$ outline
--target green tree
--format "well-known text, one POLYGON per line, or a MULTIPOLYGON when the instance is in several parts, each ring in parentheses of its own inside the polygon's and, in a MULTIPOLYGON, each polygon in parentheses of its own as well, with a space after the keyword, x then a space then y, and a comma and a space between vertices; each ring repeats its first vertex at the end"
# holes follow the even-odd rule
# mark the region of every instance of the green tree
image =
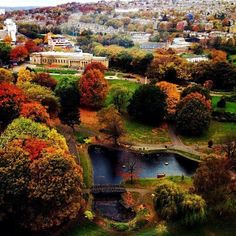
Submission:
POLYGON ((11 47, 5 43, 4 42, 0 42, 0 65, 4 65, 9 63, 10 57, 11 47))
POLYGON ((130 103, 128 106, 128 112, 131 117, 133 117, 138 120, 149 124, 154 124, 159 122, 162 121, 166 113, 166 96, 164 92, 162 92, 158 86, 146 85, 142 85, 135 91, 131 99, 130 98, 130 103))
POLYGON ((206 216, 206 205, 205 201, 201 196, 194 194, 185 194, 183 199, 180 205, 181 217, 181 223, 188 226, 203 222, 205 220, 206 216))
POLYGON ((112 97, 111 102, 120 113, 125 111, 128 105, 131 95, 128 89, 123 87, 117 86, 113 86, 110 91, 112 97))
POLYGON ((186 102, 179 110, 177 107, 176 124, 177 130, 183 134, 188 135, 194 135, 192 136, 200 135, 209 128, 211 117, 209 110, 198 100, 197 99, 193 99, 186 102))
POLYGON ((55 89, 55 93, 60 99, 61 106, 61 110, 60 117, 63 122, 71 126, 73 128, 75 124, 79 124, 80 122, 79 109, 78 109, 80 102, 80 96, 78 88, 78 78, 67 78, 65 77, 59 81, 55 89))

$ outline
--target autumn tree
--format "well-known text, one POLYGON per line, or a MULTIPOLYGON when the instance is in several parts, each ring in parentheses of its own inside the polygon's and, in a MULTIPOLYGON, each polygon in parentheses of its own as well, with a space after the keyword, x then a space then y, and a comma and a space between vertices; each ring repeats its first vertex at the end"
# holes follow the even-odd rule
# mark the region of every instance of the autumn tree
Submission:
POLYGON ((124 124, 122 118, 120 114, 115 108, 114 106, 110 106, 110 107, 105 108, 100 111, 99 110, 98 116, 101 127, 101 132, 102 132, 108 136, 108 139, 113 139, 114 143, 114 145, 118 145, 118 140, 125 132, 124 128, 124 124))
POLYGON ((210 51, 210 55, 211 59, 215 62, 224 62, 222 61, 226 62, 227 58, 227 53, 225 51, 213 49, 211 50, 210 51))
POLYGON ((75 124, 79 124, 80 123, 80 119, 79 110, 78 108, 80 103, 80 96, 78 86, 78 78, 69 78, 64 77, 66 78, 61 79, 57 85, 55 89, 55 94, 60 98, 61 108, 60 118, 64 123, 69 125, 73 128, 75 124))
POLYGON ((27 49, 23 46, 17 46, 15 47, 11 50, 10 55, 11 60, 19 62, 23 62, 29 55, 29 53, 27 49))
POLYGON ((51 227, 60 225, 64 222, 74 218, 77 216, 83 205, 82 193, 81 189, 82 183, 82 172, 80 167, 69 153, 57 147, 52 146, 48 147, 42 140, 27 140, 23 142, 20 140, 14 140, 8 144, 5 148, 0 150, 0 176, 1 184, 0 188, 1 204, 0 202, 1 215, 3 219, 8 218, 14 219, 15 223, 34 231, 44 230, 51 227), (37 146, 32 144, 40 144, 40 148, 37 146), (28 153, 28 147, 31 147, 28 153), (25 215, 22 219, 21 215, 25 215))
POLYGON ((49 73, 45 73, 43 72, 41 73, 37 73, 33 79, 32 82, 33 82, 39 85, 44 86, 51 89, 52 90, 54 90, 57 84, 57 80, 56 80, 52 77, 51 76, 49 73))
POLYGON ((177 130, 181 133, 187 135, 192 135, 197 136, 195 135, 200 135, 209 128, 211 117, 210 113, 208 109, 202 102, 197 99, 191 99, 182 106, 181 105, 178 109, 177 107, 176 124, 177 130))
POLYGON ((198 93, 202 95, 208 100, 210 100, 211 99, 210 92, 207 88, 203 87, 200 85, 192 85, 194 86, 189 86, 182 91, 181 95, 181 99, 182 99, 191 93, 198 93))
POLYGON ((33 75, 30 70, 24 68, 20 68, 19 72, 18 73, 17 83, 29 82, 33 79, 33 75))
POLYGON ((90 70, 92 69, 92 70, 96 69, 102 72, 102 73, 106 73, 105 72, 107 69, 106 65, 105 67, 101 62, 94 62, 87 64, 87 66, 85 68, 84 73, 86 73, 90 70))
POLYGON ((172 119, 176 112, 176 107, 180 99, 180 95, 178 91, 177 92, 177 87, 176 85, 165 81, 160 81, 162 82, 158 82, 157 85, 166 95, 167 97, 166 101, 167 105, 167 114, 169 119, 172 119))
POLYGON ((128 112, 130 116, 138 120, 139 121, 145 122, 149 124, 155 124, 163 120, 164 117, 166 113, 166 95, 161 91, 159 87, 150 85, 142 85, 136 90, 130 100, 130 104, 128 106, 128 112))
POLYGON ((173 50, 166 50, 160 49, 155 52, 154 57, 148 69, 147 74, 148 77, 154 85, 157 81, 162 81, 164 80, 169 82, 176 83, 190 79, 191 77, 189 70, 189 66, 187 62, 182 58, 177 55, 173 50))
POLYGON ((15 85, 4 82, 0 84, 0 123, 4 126, 10 123, 14 118, 18 117, 20 112, 20 108, 22 104, 25 100, 25 96, 22 90, 16 86, 15 85))
POLYGON ((40 50, 40 49, 34 41, 35 40, 29 39, 25 42, 25 46, 24 44, 25 47, 28 51, 30 53, 36 52, 40 50))
POLYGON ((27 119, 21 117, 16 119, 10 124, 9 124, 0 137, 0 148, 4 148, 6 146, 13 140, 17 138, 18 139, 25 139, 29 137, 34 138, 42 139, 48 141, 48 143, 52 146, 53 146, 57 147, 66 151, 68 151, 68 147, 65 138, 61 135, 54 129, 51 129, 44 125, 33 121, 31 119, 27 119))
POLYGON ((11 71, 8 70, 3 68, 0 68, 0 83, 2 82, 6 82, 10 83, 14 81, 14 78, 11 71))
POLYGON ((60 109, 60 105, 59 100, 55 95, 55 93, 48 88, 33 83, 27 82, 17 85, 24 91, 24 92, 29 100, 40 102, 41 104, 47 108, 47 112, 49 113, 51 118, 57 117, 57 116, 59 113, 60 109))
POLYGON ((193 181, 194 186, 197 193, 203 196, 203 197, 208 203, 210 209, 214 210, 217 214, 217 215, 226 213, 227 214, 233 213, 234 215, 236 212, 236 206, 235 199, 236 195, 234 190, 233 192, 231 187, 233 187, 230 172, 228 168, 227 163, 224 158, 218 158, 213 156, 209 156, 206 160, 201 163, 194 176, 193 181))
POLYGON ((38 102, 27 102, 29 103, 24 103, 22 104, 20 113, 23 117, 31 119, 36 122, 44 123, 48 123, 50 118, 48 113, 47 112, 46 108, 43 106, 38 102))
POLYGON ((108 86, 107 82, 104 77, 104 74, 100 71, 96 69, 92 69, 94 70, 90 70, 83 74, 83 75, 79 82, 79 88, 81 97, 80 104, 84 106, 92 108, 100 108, 103 104, 105 100, 108 90, 108 86))

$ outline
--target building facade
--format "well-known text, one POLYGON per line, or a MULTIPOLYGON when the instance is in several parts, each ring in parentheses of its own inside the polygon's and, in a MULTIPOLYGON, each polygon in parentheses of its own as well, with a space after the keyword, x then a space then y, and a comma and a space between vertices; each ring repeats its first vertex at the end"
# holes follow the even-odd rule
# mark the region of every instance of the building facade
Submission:
POLYGON ((0 40, 4 40, 5 37, 9 36, 14 44, 16 41, 17 27, 15 23, 12 19, 6 19, 4 22, 4 27, 1 31, 0 29, 0 40))
POLYGON ((32 53, 30 56, 30 63, 36 65, 50 65, 52 64, 60 66, 66 66, 70 68, 75 68, 79 70, 84 70, 87 64, 91 63, 92 62, 99 62, 101 63, 108 68, 109 64, 109 60, 105 57, 96 57, 91 54, 87 53, 83 53, 82 51, 78 52, 59 52, 50 51, 46 52, 40 52, 32 53))

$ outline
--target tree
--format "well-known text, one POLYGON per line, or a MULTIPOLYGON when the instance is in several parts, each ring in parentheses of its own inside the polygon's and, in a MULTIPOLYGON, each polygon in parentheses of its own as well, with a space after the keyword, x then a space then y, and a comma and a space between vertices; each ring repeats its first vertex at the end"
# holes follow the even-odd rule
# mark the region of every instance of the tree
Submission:
POLYGON ((213 49, 210 51, 210 56, 214 62, 226 62, 227 58, 227 53, 225 51, 213 49))
POLYGON ((176 83, 190 79, 190 75, 189 71, 188 64, 185 60, 177 55, 174 51, 169 49, 169 50, 160 49, 155 51, 154 57, 148 69, 147 74, 148 77, 154 85, 157 81, 162 81, 164 80, 169 82, 176 83))
POLYGON ((141 167, 140 167, 138 162, 137 157, 128 155, 124 157, 121 162, 122 169, 120 170, 120 174, 125 180, 129 180, 132 185, 134 183, 134 179, 137 179, 140 173, 140 171, 141 167))
POLYGON ((169 183, 163 183, 158 185, 155 191, 155 205, 156 209, 164 219, 169 220, 176 219, 179 215, 179 211, 178 206, 183 199, 183 191, 180 190, 176 185, 177 184, 169 183))
POLYGON ((121 116, 119 112, 112 106, 105 108, 100 111, 99 111, 98 115, 99 121, 101 125, 101 131, 107 135, 108 135, 108 139, 112 138, 114 140, 114 144, 117 145, 118 145, 118 139, 125 133, 124 128, 124 124, 121 116))
POLYGON ((61 107, 62 107, 60 115, 61 120, 65 123, 69 125, 73 128, 75 124, 79 124, 80 122, 79 110, 78 109, 80 102, 80 96, 78 88, 78 78, 64 78, 60 80, 55 89, 55 93, 60 99, 61 107))
POLYGON ((50 118, 48 113, 47 112, 46 108, 43 106, 38 102, 27 102, 29 103, 24 103, 22 104, 20 113, 23 117, 28 118, 36 122, 44 123, 48 123, 50 118))
POLYGON ((205 201, 201 196, 194 194, 185 194, 183 199, 180 205, 181 217, 181 223, 187 226, 196 225, 194 224, 200 223, 204 221, 206 217, 206 209, 205 211, 206 205, 205 201))
POLYGON ((119 112, 120 113, 126 110, 127 106, 128 106, 129 100, 131 95, 128 89, 123 87, 118 86, 114 86, 110 89, 111 97, 112 95, 111 102, 119 112))
POLYGON ((3 82, 5 83, 1 83, 0 88, 0 123, 4 126, 8 124, 15 118, 19 116, 20 108, 22 104, 25 100, 25 96, 22 90, 16 86, 12 84, 7 83, 3 82))
POLYGON ((11 72, 12 71, 7 70, 3 68, 0 68, 0 83, 5 82, 6 82, 10 83, 14 81, 14 78, 11 72))
POLYGON ((162 91, 166 94, 167 98, 166 100, 167 104, 167 114, 169 119, 172 119, 174 116, 176 112, 176 107, 180 99, 180 95, 178 91, 177 92, 177 87, 176 85, 165 81, 162 81, 157 83, 157 87, 158 85, 162 91))
POLYGON ((28 51, 29 53, 38 52, 40 49, 32 39, 30 39, 25 42, 25 47, 28 51))
POLYGON ((102 72, 103 73, 105 73, 106 69, 107 71, 107 67, 105 67, 101 62, 94 62, 87 64, 87 66, 85 68, 84 73, 88 73, 86 72, 90 70, 96 69, 102 72))
POLYGON ((27 82, 19 84, 18 85, 24 92, 29 100, 40 102, 41 104, 47 108, 47 112, 49 113, 51 118, 53 117, 57 117, 58 114, 60 110, 60 106, 59 99, 55 96, 54 92, 50 90, 50 89, 43 86, 38 85, 33 83, 27 82))
POLYGON ((166 113, 166 95, 161 91, 159 87, 150 85, 142 85, 135 91, 131 99, 130 98, 130 103, 128 106, 128 112, 130 116, 140 121, 145 122, 149 124, 155 124, 161 121, 164 117, 166 113))
POLYGON ((82 187, 82 172, 80 167, 69 153, 57 147, 44 145, 42 140, 32 140, 28 139, 24 142, 18 140, 14 140, 6 146, 6 148, 0 150, 0 177, 1 183, 0 190, 1 204, 0 202, 1 215, 3 218, 11 218, 17 223, 28 229, 37 231, 42 230, 59 225, 68 220, 75 218, 82 207, 84 202, 82 198, 81 185, 82 187), (40 148, 32 144, 41 143, 40 148), (29 146, 31 147, 29 152, 27 152, 29 146), (34 158, 31 157, 33 152, 34 158), (21 217, 23 214, 25 217, 21 217))
POLYGON ((210 92, 209 90, 205 88, 200 85, 192 85, 194 86, 189 86, 182 91, 181 95, 181 99, 185 97, 191 93, 195 93, 196 92, 203 95, 207 100, 211 100, 210 92))
POLYGON ((19 62, 23 62, 29 55, 29 53, 27 49, 23 46, 17 46, 15 47, 11 50, 10 55, 11 60, 19 62))
POLYGON ((100 71, 96 69, 92 69, 94 70, 90 70, 83 74, 83 75, 79 82, 79 88, 81 97, 80 104, 84 106, 92 108, 100 108, 103 104, 105 100, 108 90, 108 86, 107 82, 104 77, 104 74, 100 71))
POLYGON ((234 200, 235 196, 235 192, 231 188, 232 183, 231 176, 230 172, 228 168, 227 163, 224 158, 218 158, 213 156, 209 156, 206 160, 201 163, 194 176, 193 181, 194 186, 197 193, 203 196, 203 197, 207 202, 210 208, 214 210, 217 214, 227 213, 231 213, 236 212, 236 203, 234 200))
POLYGON ((177 110, 176 120, 176 124, 177 130, 183 134, 188 135, 194 135, 192 136, 200 135, 205 131, 208 129, 210 122, 211 116, 209 110, 197 99, 192 99, 187 102, 181 107, 177 110))
POLYGON ((0 137, 0 148, 3 148, 8 145, 8 143, 17 138, 18 139, 25 139, 30 137, 32 138, 36 138, 48 141, 51 146, 53 146, 57 147, 66 151, 68 151, 68 146, 67 146, 65 138, 61 135, 54 129, 49 128, 43 124, 37 123, 31 120, 32 119, 21 118, 23 117, 16 119, 10 124, 9 124, 0 137))
POLYGON ((3 42, 0 42, 0 65, 4 65, 9 63, 10 58, 10 54, 11 48, 10 46, 3 42))
POLYGON ((32 82, 33 82, 39 85, 44 86, 51 89, 52 90, 54 90, 57 84, 57 80, 56 80, 52 77, 51 76, 49 73, 44 73, 45 72, 41 73, 37 73, 35 77, 33 78, 32 82))
POLYGON ((235 167, 236 163, 236 135, 230 135, 226 137, 224 137, 221 141, 221 148, 225 154, 229 162, 229 167, 235 167))
POLYGON ((181 99, 178 105, 178 110, 180 110, 185 104, 194 99, 200 101, 205 107, 209 111, 213 110, 212 109, 211 100, 206 98, 205 96, 197 92, 192 92, 190 93, 181 99))
POLYGON ((204 82, 208 80, 212 80, 213 81, 214 89, 226 90, 227 91, 232 91, 235 86, 236 88, 236 70, 235 66, 229 63, 223 61, 221 62, 214 62, 216 63, 208 62, 200 62, 195 65, 194 64, 192 76, 194 81, 197 83, 204 84, 204 82))
POLYGON ((33 78, 32 74, 30 70, 24 68, 20 68, 19 72, 18 73, 17 83, 30 82, 33 78))

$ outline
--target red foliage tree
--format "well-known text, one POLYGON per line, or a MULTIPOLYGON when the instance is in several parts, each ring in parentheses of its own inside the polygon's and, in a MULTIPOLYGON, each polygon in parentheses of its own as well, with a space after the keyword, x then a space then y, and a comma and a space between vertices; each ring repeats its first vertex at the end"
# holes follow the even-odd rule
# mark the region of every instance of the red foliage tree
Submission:
POLYGON ((53 78, 51 77, 49 73, 38 73, 34 79, 33 78, 33 82, 34 82, 42 86, 48 87, 49 88, 53 90, 54 90, 57 84, 57 81, 53 78))
POLYGON ((48 123, 50 118, 48 113, 47 112, 46 108, 39 103, 34 101, 35 102, 23 103, 22 105, 20 113, 23 117, 32 119, 33 121, 37 122, 48 123))
POLYGON ((29 55, 29 53, 27 49, 23 46, 17 46, 11 50, 10 55, 11 60, 19 62, 24 61, 29 55))
POLYGON ((30 39, 25 42, 25 47, 28 51, 30 53, 34 52, 38 52, 40 50, 40 46, 39 48, 34 41, 30 39))
POLYGON ((25 96, 22 90, 16 86, 12 84, 6 83, 1 83, 0 90, 0 122, 2 122, 4 126, 5 125, 9 123, 15 118, 19 115, 21 105, 25 100, 25 96))
POLYGON ((106 65, 105 67, 101 62, 93 62, 89 64, 88 64, 85 69, 84 73, 88 73, 86 72, 92 69, 95 69, 100 70, 103 74, 107 69, 106 65))
POLYGON ((102 106, 107 94, 108 90, 108 84, 104 77, 104 75, 101 71, 96 69, 92 69, 83 74, 82 78, 80 80, 79 86, 81 98, 80 100, 81 104, 87 107, 94 108, 98 108, 102 106))

